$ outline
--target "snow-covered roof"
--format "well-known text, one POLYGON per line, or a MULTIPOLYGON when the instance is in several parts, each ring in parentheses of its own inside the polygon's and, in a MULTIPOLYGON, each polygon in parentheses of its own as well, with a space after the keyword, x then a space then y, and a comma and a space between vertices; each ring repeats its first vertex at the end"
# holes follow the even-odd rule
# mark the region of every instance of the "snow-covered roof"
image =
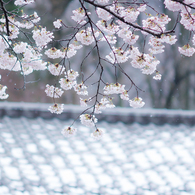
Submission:
POLYGON ((61 194, 76 195, 89 195, 93 194, 110 195, 138 195, 158 195, 163 194, 187 195, 195 194, 195 127, 192 122, 195 113, 188 111, 146 110, 122 109, 114 110, 105 112, 104 116, 98 124, 98 127, 105 130, 105 134, 103 139, 99 141, 94 141, 90 136, 93 130, 82 125, 79 122, 74 125, 78 130, 76 136, 69 138, 65 138, 61 133, 62 128, 69 125, 74 120, 70 117, 75 117, 81 110, 76 106, 66 106, 64 115, 53 117, 47 110, 48 105, 30 104, 0 103, 0 163, 1 177, 0 194, 7 195, 57 195, 61 194), (160 116, 163 117, 161 123, 153 123, 155 119, 160 121, 160 116), (126 119, 128 123, 120 122, 126 119), (106 119, 113 123, 107 123, 106 119), (128 121, 128 117, 132 120, 128 121), (178 116, 180 120, 176 120, 178 116))

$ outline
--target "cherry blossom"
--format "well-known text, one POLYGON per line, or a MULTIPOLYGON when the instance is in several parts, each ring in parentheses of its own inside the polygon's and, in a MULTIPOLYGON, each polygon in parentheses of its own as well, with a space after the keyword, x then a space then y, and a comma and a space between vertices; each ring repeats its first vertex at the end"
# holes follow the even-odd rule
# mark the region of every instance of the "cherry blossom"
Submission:
POLYGON ((103 4, 108 3, 110 1, 108 0, 97 0, 98 3, 103 4))
POLYGON ((153 74, 155 72, 156 68, 156 66, 161 62, 157 60, 152 60, 154 61, 150 61, 146 66, 145 64, 145 67, 141 69, 142 73, 145 74, 150 75, 148 74, 153 74))
POLYGON ((97 114, 101 113, 103 112, 101 111, 106 109, 106 105, 100 102, 101 103, 97 103, 95 106, 95 110, 94 113, 97 114))
POLYGON ((149 41, 149 46, 150 44, 152 48, 149 49, 149 51, 153 54, 157 54, 165 52, 164 51, 165 46, 163 45, 162 44, 162 39, 157 38, 155 37, 151 37, 149 41))
MULTIPOLYGON (((86 18, 85 11, 84 12, 83 8, 79 8, 77 9, 72 11, 74 15, 70 17, 73 19, 73 20, 82 25, 86 23, 85 18, 86 18)), ((89 12, 88 14, 90 14, 89 12)))
POLYGON ((97 114, 103 113, 102 112, 102 110, 105 110, 107 108, 114 108, 115 106, 112 101, 112 98, 107 99, 106 97, 103 97, 100 102, 95 105, 95 109, 94 113, 97 114))
POLYGON ((113 16, 106 11, 100 8, 97 8, 96 12, 99 18, 100 18, 107 21, 111 19, 112 17, 113 16))
POLYGON ((58 19, 57 20, 53 22, 54 27, 58 29, 62 26, 62 20, 58 19))
POLYGON ((13 3, 17 6, 20 5, 26 5, 34 2, 34 0, 17 0, 13 3))
POLYGON ((153 79, 156 80, 161 80, 162 75, 158 73, 154 76, 153 75, 153 79))
POLYGON ((13 49, 15 53, 24 53, 26 49, 27 45, 28 44, 24 42, 20 42, 20 43, 15 44, 13 49))
POLYGON ((68 48, 63 48, 61 57, 63 58, 67 57, 65 58, 70 58, 74 56, 77 52, 76 50, 70 47, 68 48))
POLYGON ((110 43, 108 44, 116 44, 117 40, 116 36, 112 35, 107 35, 105 36, 104 36, 99 39, 101 41, 105 41, 110 43))
POLYGON ((78 41, 79 41, 84 45, 89 45, 94 42, 94 36, 97 37, 99 36, 99 32, 94 30, 95 34, 93 37, 92 32, 92 31, 89 27, 87 30, 82 30, 75 35, 77 36, 75 36, 78 41))
POLYGON ((129 7, 126 9, 121 10, 121 16, 125 18, 123 19, 127 22, 131 22, 129 23, 135 22, 135 21, 140 13, 138 10, 132 7, 129 7))
POLYGON ((61 132, 63 136, 67 137, 71 137, 75 135, 77 131, 77 129, 72 127, 65 127, 61 132))
POLYGON ((5 49, 9 48, 9 46, 5 40, 1 37, 0 38, 0 54, 2 54, 3 56, 3 54, 5 50, 5 49))
MULTIPOLYGON (((10 25, 9 28, 10 33, 9 38, 10 39, 14 39, 18 38, 19 33, 19 29, 14 25, 10 25)), ((5 30, 6 32, 8 31, 6 30, 5 30)))
POLYGON ((69 80, 68 78, 61 78, 59 82, 62 89, 67 90, 73 89, 71 88, 73 87, 77 84, 76 81, 69 80))
POLYGON ((39 47, 43 47, 49 43, 54 37, 52 32, 46 31, 46 28, 42 28, 40 29, 36 29, 31 32, 33 32, 33 36, 32 36, 35 41, 36 45, 39 47))
POLYGON ((87 107, 88 105, 87 106, 88 99, 84 99, 80 98, 80 105, 83 107, 87 107))
POLYGON ((77 80, 75 79, 79 76, 78 72, 71 69, 72 70, 68 70, 67 73, 67 78, 72 81, 77 80))
POLYGON ((103 91, 104 89, 104 94, 106 95, 115 94, 119 94, 124 92, 125 91, 124 87, 125 89, 125 85, 122 85, 118 83, 113 84, 112 82, 111 84, 107 84, 104 88, 103 91))
POLYGON ((120 98, 124 100, 128 100, 127 101, 129 100, 129 96, 127 92, 127 90, 123 91, 120 95, 120 98))
POLYGON ((127 61, 129 57, 129 51, 124 51, 120 48, 115 48, 113 45, 112 50, 112 52, 108 55, 106 55, 106 58, 112 63, 123 63, 127 61))
POLYGON ((0 99, 6 99, 10 96, 7 94, 5 93, 7 92, 5 92, 7 88, 7 86, 4 86, 0 84, 0 99))
POLYGON ((103 135, 104 135, 104 131, 101 129, 96 129, 91 135, 92 138, 96 140, 98 140, 102 139, 103 135))
POLYGON ((64 108, 64 104, 59 104, 55 103, 55 104, 51 106, 50 105, 48 109, 51 113, 60 114, 62 113, 64 108))
POLYGON ((139 36, 132 33, 128 28, 127 26, 126 28, 124 28, 117 32, 118 36, 124 39, 123 40, 123 41, 131 45, 135 44, 139 37, 139 36))
POLYGON ((54 59, 62 57, 63 54, 61 50, 59 50, 54 47, 51 48, 45 51, 45 55, 46 55, 50 58, 54 59))
POLYGON ((165 0, 164 3, 166 7, 167 8, 172 11, 180 11, 182 5, 180 3, 169 0, 165 0))
POLYGON ((119 26, 113 23, 114 22, 110 23, 109 23, 105 20, 101 20, 96 23, 96 24, 99 29, 105 33, 109 34, 107 35, 112 35, 116 33, 119 29, 119 26))
POLYGON ((77 50, 82 48, 83 46, 80 44, 79 43, 77 40, 73 40, 75 41, 73 42, 69 45, 69 48, 77 50))
POLYGON ((60 66, 57 62, 56 64, 50 64, 48 67, 48 69, 52 75, 58 76, 62 74, 64 72, 65 68, 61 65, 60 66))
POLYGON ((189 46, 191 45, 187 44, 182 47, 178 47, 178 51, 182 54, 189 57, 193 55, 195 51, 195 48, 189 46))
MULTIPOLYGON (((170 20, 168 19, 164 20, 163 21, 161 17, 159 20, 159 18, 155 16, 150 16, 152 17, 148 17, 146 20, 142 20, 143 25, 144 29, 148 29, 153 32, 156 33, 154 32, 159 32, 163 33, 164 32, 166 28, 165 29, 165 24, 167 24, 170 20)), ((143 31, 142 32, 142 33, 147 34, 149 34, 143 31)))
POLYGON ((145 104, 146 103, 141 100, 143 99, 139 97, 135 97, 133 100, 129 100, 130 106, 134 108, 140 108, 144 106, 145 104))
POLYGON ((88 127, 92 127, 96 125, 94 124, 97 123, 97 120, 94 115, 86 114, 82 114, 81 116, 80 114, 80 119, 82 124, 88 127))
POLYGON ((76 94, 86 96, 88 95, 87 87, 82 83, 78 84, 77 84, 73 86, 74 90, 78 93, 76 94))
POLYGON ((175 35, 173 36, 168 34, 166 35, 163 34, 161 37, 162 42, 163 42, 167 43, 171 45, 175 44, 177 40, 175 35))
POLYGON ((195 23, 194 25, 195 16, 191 14, 190 13, 185 11, 186 12, 181 12, 181 18, 180 23, 183 24, 186 29, 191 30, 189 31, 195 30, 195 23))
POLYGON ((18 62, 16 57, 12 55, 10 55, 10 54, 6 52, 2 54, 0 60, 0 67, 1 69, 5 69, 10 70, 17 71, 21 70, 21 67, 19 62, 18 62))
POLYGON ((45 91, 47 95, 48 96, 54 98, 58 98, 62 96, 60 95, 62 95, 64 91, 63 91, 60 89, 56 87, 55 88, 52 84, 51 86, 47 84, 46 87, 45 91))
MULTIPOLYGON (((61 98, 65 90, 73 89, 81 106, 88 108, 80 115, 81 123, 89 127, 96 127, 96 129, 91 136, 95 139, 100 139, 104 133, 102 129, 97 129, 96 125, 97 121, 94 114, 99 114, 106 109, 115 107, 112 95, 117 94, 123 100, 128 101, 131 107, 136 108, 140 108, 145 105, 138 93, 142 90, 132 78, 129 69, 133 67, 139 69, 141 74, 147 74, 155 80, 160 80, 162 76, 157 69, 160 62, 156 55, 164 52, 168 44, 172 45, 176 43, 179 30, 177 29, 180 23, 183 29, 190 32, 187 44, 182 47, 178 47, 178 51, 183 55, 190 57, 194 54, 195 48, 188 44, 192 43, 195 46, 195 16, 194 12, 195 8, 195 0, 164 0, 165 9, 178 13, 172 14, 169 12, 164 13, 148 1, 136 1, 98 0, 79 0, 80 7, 72 11, 70 18, 74 21, 73 26, 66 25, 64 19, 56 19, 53 23, 53 28, 50 32, 43 26, 41 26, 41 17, 35 12, 30 15, 26 14, 22 9, 22 7, 34 2, 34 0, 15 0, 14 4, 21 10, 20 14, 14 10, 6 10, 10 3, 2 1, 2 8, 3 14, 0 20, 0 69, 11 71, 17 71, 22 75, 24 82, 24 89, 27 82, 25 77, 35 71, 42 71, 47 69, 55 78, 52 82, 55 81, 54 85, 46 84, 45 94, 53 99, 53 105, 49 107, 51 113, 62 114, 65 105, 56 103, 56 98, 61 98), (56 35, 57 31, 70 33, 62 38, 58 39, 56 35), (130 101, 129 95, 132 88, 137 92, 136 97, 130 101), (110 72, 113 67, 114 79, 107 76, 110 72), (74 56, 81 57, 85 52, 84 58, 78 59, 75 63, 74 56), (93 61, 87 61, 90 55, 93 55, 93 61), (88 114, 82 114, 87 111, 92 111, 88 114), (122 77, 126 78, 122 84, 122 77), (89 83, 94 79, 95 83, 89 83), (171 15, 178 15, 175 18, 171 15), (79 50, 84 47, 84 51, 79 50), (79 96, 89 96, 82 98, 79 96), (71 34, 69 31, 71 27, 71 34), (126 91, 125 86, 128 87, 126 91)), ((77 130, 71 126, 63 128, 62 133, 65 137, 69 137, 75 134, 77 130)), ((7 86, 0 85, 0 99, 5 99, 9 96, 6 92, 7 86)), ((162 55, 158 57, 162 60, 162 55)))
POLYGON ((140 12, 144 12, 146 9, 146 4, 141 4, 139 5, 141 6, 136 9, 140 12))

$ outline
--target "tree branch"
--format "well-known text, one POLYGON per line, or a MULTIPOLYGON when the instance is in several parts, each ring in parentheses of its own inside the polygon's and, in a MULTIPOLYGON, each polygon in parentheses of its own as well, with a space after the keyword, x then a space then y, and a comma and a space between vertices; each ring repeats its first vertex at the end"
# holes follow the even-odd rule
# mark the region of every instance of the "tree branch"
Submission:
POLYGON ((108 12, 115 17, 124 23, 127 24, 136 29, 139 29, 140 30, 148 33, 159 38, 160 38, 162 34, 167 34, 174 33, 174 29, 168 31, 157 33, 153 33, 155 32, 146 29, 138 25, 125 21, 123 17, 121 17, 113 12, 105 6, 104 5, 100 5, 93 2, 95 1, 86 0, 83 0, 83 1, 92 5, 95 7, 99 7, 99 8, 103 9, 108 12))
POLYGON ((1 7, 4 13, 5 18, 6 22, 6 24, 7 36, 11 35, 10 34, 9 29, 9 21, 7 13, 7 11, 4 6, 4 2, 1 0, 0 1, 1 7))

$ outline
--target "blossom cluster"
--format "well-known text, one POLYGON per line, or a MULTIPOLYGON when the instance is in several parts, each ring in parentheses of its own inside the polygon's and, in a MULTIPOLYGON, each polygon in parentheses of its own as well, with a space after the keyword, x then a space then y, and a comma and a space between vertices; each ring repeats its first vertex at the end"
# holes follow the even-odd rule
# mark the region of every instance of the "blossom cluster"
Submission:
POLYGON ((0 99, 7 99, 9 95, 7 94, 6 94, 5 90, 6 92, 7 86, 4 86, 0 84, 0 99))
MULTIPOLYGON (((113 95, 117 95, 123 100, 128 101, 129 105, 134 108, 142 108, 146 103, 137 95, 134 99, 130 99, 129 90, 125 89, 128 85, 118 83, 117 72, 119 69, 130 81, 131 85, 135 88, 138 94, 139 89, 131 79, 129 75, 125 72, 123 64, 129 61, 133 68, 139 69, 142 74, 153 75, 153 80, 160 80, 162 76, 158 70, 159 61, 155 55, 165 52, 166 44, 174 45, 177 40, 176 35, 173 35, 176 26, 180 21, 184 28, 192 33, 195 31, 195 17, 194 13, 195 7, 195 0, 189 0, 178 1, 166 0, 164 2, 165 6, 168 10, 179 13, 178 21, 173 29, 168 31, 167 26, 171 20, 168 15, 159 13, 156 15, 148 14, 147 11, 152 8, 149 3, 125 2, 120 2, 112 0, 98 0, 90 1, 90 7, 86 9, 85 5, 88 1, 79 1, 82 6, 72 11, 71 19, 77 24, 72 28, 76 32, 71 34, 69 39, 57 40, 59 44, 53 44, 56 40, 54 36, 56 31, 60 30, 67 27, 61 18, 53 21, 54 30, 50 31, 38 24, 41 19, 36 12, 30 15, 25 14, 22 12, 18 16, 10 11, 4 14, 0 19, 0 69, 12 71, 20 71, 24 77, 34 71, 43 70, 47 70, 54 76, 56 76, 57 82, 53 85, 46 84, 45 94, 53 99, 54 103, 48 108, 51 113, 61 114, 64 109, 64 104, 56 103, 56 99, 59 99, 63 95, 65 91, 73 89, 78 96, 85 96, 85 98, 79 97, 81 106, 87 107, 92 103, 93 111, 87 115, 84 111, 80 116, 80 120, 82 124, 90 128, 95 126, 95 130, 90 136, 97 140, 102 138, 104 131, 96 127, 97 119, 95 115, 100 113, 107 108, 115 108, 113 95), (86 78, 83 72, 82 66, 87 58, 96 48, 98 59, 97 67, 93 73, 86 78), (81 63, 79 68, 72 69, 72 63, 71 58, 77 54, 80 49, 88 46, 93 49, 86 55, 81 63), (93 96, 89 98, 88 85, 88 79, 92 77, 101 68, 99 80, 97 80, 97 93, 93 96), (106 70, 106 65, 114 67, 116 79, 113 84, 111 81, 107 85, 102 76, 106 70), (142 50, 138 47, 138 41, 140 37, 144 37, 144 47, 142 50), (138 19, 143 12, 146 16, 140 23, 138 19), (101 51, 99 44, 106 45, 104 52, 101 51), (94 13, 90 10, 94 6, 95 8, 94 13), (51 60, 50 63, 41 59, 51 60), (145 48, 145 42, 150 46, 145 48), (138 35, 137 31, 141 31, 138 35), (24 37, 28 38, 25 41, 24 37), (101 88, 102 84, 105 87, 101 88)), ((182 55, 189 57, 195 53, 195 34, 192 34, 192 40, 177 48, 182 55)), ((62 129, 62 134, 66 137, 70 137, 76 133, 76 128, 69 126, 62 129)), ((22 7, 29 4, 34 3, 34 0, 15 0, 14 5, 22 7)), ((7 86, 0 85, 0 99, 5 99, 9 96, 6 92, 7 86)))
POLYGON ((63 136, 67 137, 71 137, 75 135, 77 131, 77 129, 72 127, 65 127, 61 132, 63 136))

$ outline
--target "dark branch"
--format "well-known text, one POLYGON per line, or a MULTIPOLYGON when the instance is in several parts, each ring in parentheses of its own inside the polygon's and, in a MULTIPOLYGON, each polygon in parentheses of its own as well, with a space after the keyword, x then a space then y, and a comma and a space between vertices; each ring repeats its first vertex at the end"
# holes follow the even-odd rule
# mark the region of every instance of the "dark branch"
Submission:
POLYGON ((5 18, 6 22, 6 24, 7 36, 11 35, 10 34, 9 29, 9 22, 8 18, 7 11, 4 6, 4 2, 1 0, 0 1, 1 7, 4 13, 5 18))
POLYGON ((85 0, 83 0, 83 1, 92 5, 95 7, 98 7, 103 9, 108 12, 115 17, 124 23, 127 24, 136 29, 139 29, 140 30, 148 33, 159 38, 160 38, 162 34, 167 34, 174 33, 174 29, 167 31, 158 33, 154 33, 154 32, 144 28, 138 25, 125 21, 123 17, 121 17, 113 12, 105 6, 104 5, 100 5, 93 2, 95 1, 85 0))

